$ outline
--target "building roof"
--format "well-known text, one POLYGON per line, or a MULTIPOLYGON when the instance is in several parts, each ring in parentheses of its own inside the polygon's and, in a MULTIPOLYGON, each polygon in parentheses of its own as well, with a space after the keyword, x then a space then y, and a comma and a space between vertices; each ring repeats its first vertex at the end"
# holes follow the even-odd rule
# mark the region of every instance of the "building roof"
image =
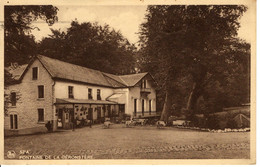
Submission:
MULTIPOLYGON (((81 82, 91 84, 108 87, 119 88, 130 87, 134 86, 144 77, 149 73, 145 72, 147 73, 142 73, 126 75, 116 75, 110 74, 84 67, 69 63, 65 62, 55 59, 40 55, 38 55, 34 58, 37 58, 42 64, 46 69, 48 71, 52 78, 57 79, 62 79, 81 82)), ((33 59, 29 64, 30 65, 24 65, 18 68, 16 73, 15 74, 16 79, 17 79, 21 80, 26 72, 27 70, 34 61, 33 59)))
POLYGON ((124 75, 116 75, 105 73, 103 73, 103 74, 119 83, 120 83, 127 87, 131 87, 136 85, 142 78, 148 74, 147 72, 143 73, 134 74, 124 75))
POLYGON ((235 110, 239 110, 248 109, 249 108, 250 110, 250 106, 246 105, 242 105, 244 106, 233 107, 223 108, 223 111, 228 111, 235 110))
POLYGON ((122 75, 118 77, 123 80, 127 85, 128 86, 135 86, 142 78, 148 74, 147 72, 143 73, 134 74, 126 75, 122 75))
POLYGON ((108 101, 102 100, 97 100, 81 99, 77 99, 61 98, 56 98, 56 103, 54 104, 118 104, 115 102, 108 101))
POLYGON ((118 76, 111 74, 103 73, 104 76, 110 84, 114 87, 125 87, 128 85, 124 84, 124 82, 120 80, 118 80, 118 76))
POLYGON ((120 92, 122 93, 119 92, 117 93, 115 93, 105 99, 108 101, 115 102, 119 104, 126 104, 126 93, 124 92, 120 92))
POLYGON ((100 71, 95 70, 68 63, 55 59, 50 58, 45 56, 37 56, 40 61, 50 74, 53 78, 67 79, 70 80, 83 82, 93 84, 105 86, 111 86, 111 85, 100 71))

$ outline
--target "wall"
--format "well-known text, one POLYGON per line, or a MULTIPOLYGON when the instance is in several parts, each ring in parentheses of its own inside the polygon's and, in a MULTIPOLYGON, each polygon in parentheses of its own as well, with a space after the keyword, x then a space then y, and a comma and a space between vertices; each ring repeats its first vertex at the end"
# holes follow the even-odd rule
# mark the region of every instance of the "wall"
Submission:
POLYGON ((104 100, 109 96, 113 94, 113 89, 111 88, 101 87, 97 86, 93 86, 85 84, 68 82, 60 81, 56 81, 55 86, 55 93, 54 93, 56 98, 68 98, 68 86, 73 86, 74 99, 88 99, 88 88, 91 88, 92 90, 92 95, 94 100, 97 100, 97 89, 100 89, 101 91, 101 100, 104 100))
POLYGON ((33 128, 40 129, 45 129, 45 123, 50 120, 53 120, 53 108, 52 101, 53 103, 52 94, 52 86, 54 83, 49 74, 39 61, 36 59, 28 70, 20 84, 12 85, 7 87, 6 93, 10 94, 12 92, 16 92, 17 96, 17 102, 15 107, 11 106, 11 104, 8 104, 8 115, 5 119, 5 129, 10 129, 10 117, 9 115, 14 113, 18 115, 18 130, 27 129, 32 129, 32 131, 38 131, 33 128), (38 123, 38 108, 44 108, 44 123, 38 123), (38 99, 38 85, 44 85, 44 99, 38 99), (32 67, 38 67, 38 80, 32 80, 32 67))
MULTIPOLYGON (((141 112, 142 110, 142 101, 140 100, 144 99, 145 101, 145 107, 144 105, 145 115, 143 116, 149 116, 149 100, 152 100, 152 106, 151 111, 153 111, 151 115, 152 116, 153 116, 157 113, 155 113, 156 109, 156 92, 153 84, 153 80, 148 76, 147 77, 143 79, 147 79, 146 88, 151 88, 151 93, 148 94, 147 97, 141 95, 140 90, 141 92, 141 80, 135 87, 129 88, 129 97, 128 101, 129 105, 129 111, 132 115, 134 111, 134 99, 137 99, 137 112, 141 112)), ((143 115, 140 113, 136 115, 138 116, 137 117, 140 115, 143 115)))
POLYGON ((125 114, 131 114, 131 111, 129 109, 129 99, 128 101, 129 97, 129 88, 123 88, 119 89, 115 89, 114 92, 115 93, 123 93, 125 94, 121 96, 118 102, 120 104, 125 104, 125 114))

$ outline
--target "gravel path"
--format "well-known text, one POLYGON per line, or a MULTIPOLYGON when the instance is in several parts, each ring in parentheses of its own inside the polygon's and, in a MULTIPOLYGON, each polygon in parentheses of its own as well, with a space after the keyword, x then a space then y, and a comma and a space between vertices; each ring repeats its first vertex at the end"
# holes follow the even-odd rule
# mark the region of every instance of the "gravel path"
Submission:
POLYGON ((22 136, 5 138, 5 159, 8 151, 13 150, 19 155, 20 150, 29 150, 29 155, 40 155, 63 156, 63 159, 70 159, 70 156, 75 156, 84 155, 91 159, 161 159, 173 159, 178 158, 182 159, 197 158, 203 159, 206 158, 214 159, 223 158, 229 159, 240 158, 249 158, 250 154, 250 132, 219 133, 201 132, 189 130, 183 130, 172 128, 157 129, 156 127, 142 127, 126 128, 121 125, 115 125, 109 129, 104 129, 100 126, 95 126, 92 128, 87 128, 77 129, 74 131, 68 131, 57 133, 50 133, 46 134, 22 136))
MULTIPOLYGON (((177 152, 196 151, 210 151, 215 150, 213 151, 220 150, 247 150, 251 147, 249 143, 236 143, 234 144, 225 144, 205 145, 177 145, 158 147, 141 147, 129 149, 114 148, 105 150, 97 149, 99 150, 87 150, 81 149, 83 150, 77 150, 73 151, 73 150, 66 152, 64 150, 63 154, 77 154, 77 153, 90 155, 91 156, 104 155, 108 154, 109 155, 124 155, 128 153, 132 153, 136 154, 141 153, 153 153, 172 152, 177 152)), ((37 152, 40 153, 41 155, 41 152, 37 152)))

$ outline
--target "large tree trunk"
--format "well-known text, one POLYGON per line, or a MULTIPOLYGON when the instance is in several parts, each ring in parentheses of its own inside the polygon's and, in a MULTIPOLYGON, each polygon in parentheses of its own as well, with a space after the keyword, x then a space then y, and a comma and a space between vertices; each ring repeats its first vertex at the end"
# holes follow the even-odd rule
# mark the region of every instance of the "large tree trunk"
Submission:
POLYGON ((165 99, 162 112, 161 115, 160 121, 161 120, 165 122, 169 121, 168 120, 170 110, 171 106, 171 102, 169 93, 168 92, 167 90, 166 92, 165 99))
POLYGON ((202 85, 203 81, 202 81, 198 83, 194 83, 193 85, 193 88, 190 94, 187 104, 187 110, 190 114, 194 114, 194 110, 198 99, 202 94, 203 89, 202 85))
POLYGON ((191 102, 193 98, 194 91, 196 86, 196 82, 195 84, 194 82, 192 90, 189 96, 186 109, 189 111, 191 110, 191 102))
POLYGON ((192 91, 191 92, 189 96, 189 98, 187 102, 187 108, 186 108, 190 114, 194 114, 194 109, 196 105, 198 98, 203 94, 203 90, 206 83, 205 80, 206 76, 206 72, 202 73, 201 74, 194 84, 193 85, 192 91))

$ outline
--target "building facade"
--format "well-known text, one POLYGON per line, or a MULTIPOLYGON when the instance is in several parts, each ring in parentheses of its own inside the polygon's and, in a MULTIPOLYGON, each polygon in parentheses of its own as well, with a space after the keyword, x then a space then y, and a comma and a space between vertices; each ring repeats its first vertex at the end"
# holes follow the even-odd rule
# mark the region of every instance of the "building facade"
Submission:
POLYGON ((152 77, 149 73, 143 73, 117 76, 117 75, 109 74, 83 67, 64 62, 44 56, 38 55, 31 60, 28 65, 9 71, 13 75, 14 83, 9 85, 5 85, 5 93, 9 99, 6 104, 7 112, 5 116, 4 124, 5 132, 17 134, 21 134, 32 133, 42 131, 46 131, 46 124, 50 122, 53 130, 62 129, 70 129, 75 122, 86 121, 90 121, 94 123, 102 123, 107 118, 119 118, 128 115, 133 118, 144 118, 157 116, 156 109, 156 92, 155 90, 156 84, 152 77))

